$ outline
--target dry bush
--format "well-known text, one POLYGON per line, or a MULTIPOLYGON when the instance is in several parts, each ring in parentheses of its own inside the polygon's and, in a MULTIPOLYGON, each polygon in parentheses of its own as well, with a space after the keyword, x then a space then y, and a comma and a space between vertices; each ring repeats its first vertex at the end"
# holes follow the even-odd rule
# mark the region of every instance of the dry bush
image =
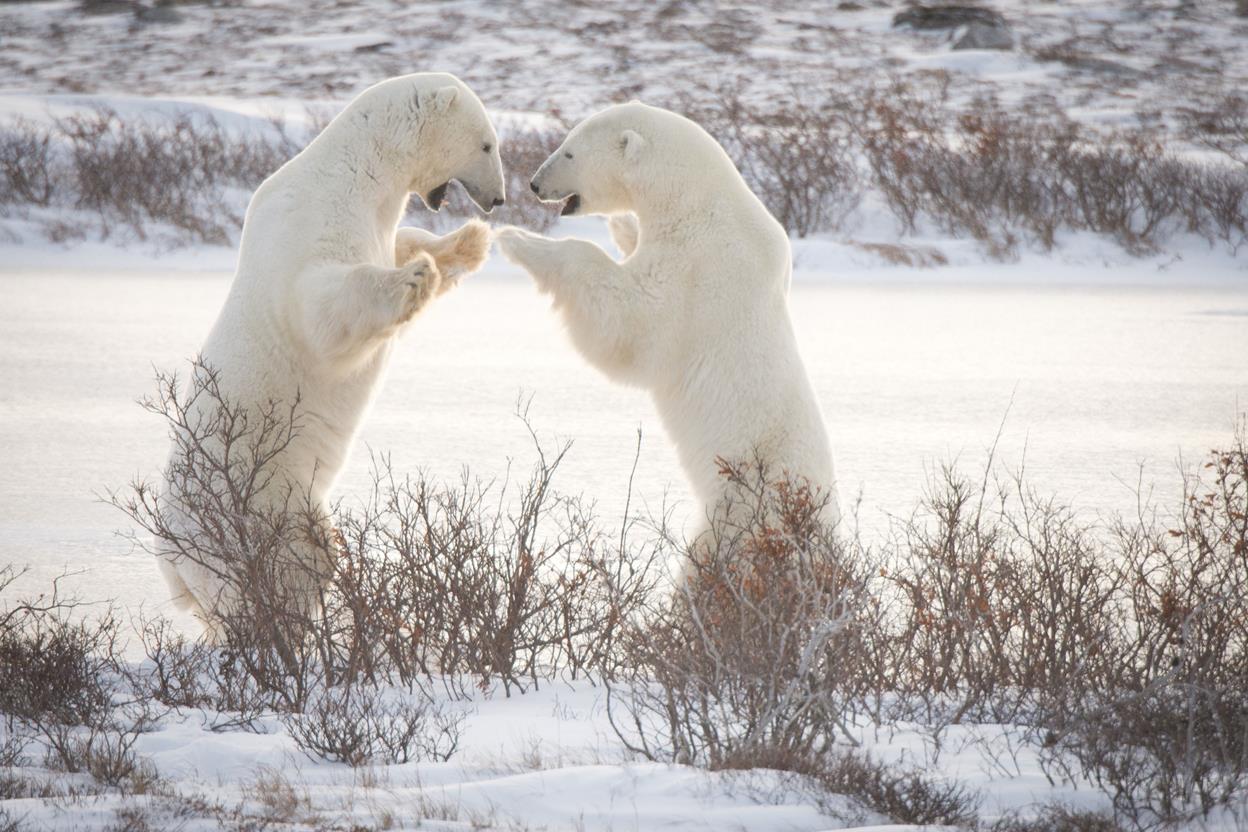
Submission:
POLYGON ((585 503, 556 493, 552 483, 569 445, 547 452, 533 434, 539 460, 513 497, 509 480, 495 486, 466 477, 455 486, 435 484, 422 475, 396 478, 386 460, 376 460, 374 495, 358 512, 342 512, 337 519, 345 542, 334 587, 357 639, 366 636, 377 654, 359 667, 372 679, 374 665, 392 668, 406 683, 419 675, 468 674, 484 686, 498 681, 507 694, 537 686, 543 678, 606 671, 618 632, 629 613, 651 595, 664 552, 661 546, 638 547, 634 552, 599 530, 585 503))
POLYGON ((1028 492, 1019 481, 995 490, 946 470, 936 479, 919 512, 901 526, 879 594, 890 611, 881 630, 868 631, 865 642, 877 657, 883 721, 915 720, 929 727, 939 749, 941 731, 950 723, 985 722, 1022 725, 1024 740, 1038 748, 1050 777, 1094 782, 1113 799, 1116 821, 1141 830, 1187 822, 1243 800, 1248 788, 1248 585, 1248 451, 1242 427, 1231 449, 1213 454, 1200 478, 1189 480, 1183 508, 1173 523, 1163 523, 1151 509, 1105 530, 1080 521, 1068 508, 1028 492))
POLYGON ((327 521, 306 494, 296 493, 281 474, 280 460, 299 435, 302 417, 298 403, 269 402, 249 409, 227 400, 215 371, 197 362, 186 391, 175 375, 159 375, 156 396, 142 401, 145 409, 165 420, 173 448, 165 470, 167 494, 141 479, 110 499, 144 532, 144 538, 132 533, 136 545, 155 555, 208 570, 222 586, 207 623, 224 646, 222 674, 235 669, 255 683, 269 707, 279 710, 300 710, 319 672, 327 672, 314 637, 324 604, 308 604, 308 594, 323 588, 331 572, 335 547, 327 521))
POLYGON ((134 541, 154 554, 187 560, 210 569, 226 585, 211 624, 224 641, 220 650, 186 643, 158 622, 144 628, 149 692, 158 700, 177 707, 204 706, 239 712, 221 724, 249 724, 261 711, 303 712, 313 691, 360 684, 408 686, 438 676, 456 695, 465 676, 486 688, 500 683, 506 693, 527 690, 546 678, 608 672, 617 635, 631 611, 652 593, 662 547, 631 547, 599 530, 585 504, 557 493, 552 483, 568 446, 549 453, 533 434, 538 460, 527 481, 489 484, 467 478, 453 486, 434 483, 422 475, 397 477, 384 458, 376 458, 370 498, 351 510, 339 506, 333 524, 308 508, 308 498, 286 493, 272 500, 276 461, 298 434, 302 416, 298 402, 246 411, 228 402, 213 371, 198 365, 188 394, 171 375, 158 377, 158 394, 145 405, 167 423, 175 448, 166 472, 177 506, 143 480, 111 499, 145 534, 134 541), (310 583, 319 588, 318 603, 310 607, 296 590, 310 583))
POLYGON ((8 121, 0 132, 0 193, 12 211, 26 206, 76 208, 86 224, 55 223, 46 232, 62 239, 120 237, 147 240, 154 235, 165 244, 229 243, 241 225, 246 195, 302 146, 282 121, 272 121, 273 133, 236 133, 209 117, 186 112, 139 119, 124 117, 106 107, 60 118, 45 125, 19 119, 8 121))
POLYGON ((991 488, 988 474, 977 484, 946 466, 932 480, 917 512, 893 531, 891 564, 884 571, 885 595, 902 599, 889 623, 899 629, 884 638, 881 686, 902 696, 894 701, 900 715, 936 726, 965 721, 1004 723, 1032 722, 1040 707, 1081 698, 1113 675, 1117 657, 1108 647, 1117 633, 1122 610, 1116 595, 1123 581, 1090 530, 1069 508, 1030 493, 1019 479, 991 488))
MULTIPOLYGON (((82 603, 60 594, 58 578, 49 593, 32 600, 22 600, 0 609, 0 710, 11 727, 15 721, 46 726, 77 726, 97 723, 106 718, 112 708, 112 677, 117 667, 118 622, 108 610, 94 620, 81 617, 82 603)), ((0 592, 12 584, 19 573, 11 566, 0 570, 0 592)))
POLYGON ((886 765, 861 752, 839 751, 825 759, 815 776, 818 783, 829 792, 849 796, 867 808, 887 817, 896 824, 967 826, 975 823, 980 797, 956 781, 944 781, 930 778, 920 771, 910 771, 886 765))
POLYGON ((50 134, 29 121, 18 118, 8 125, 0 135, 0 203, 27 204, 43 207, 49 205, 53 198, 56 184, 52 167, 52 142, 50 134))
POLYGON ((145 240, 149 223, 169 224, 192 241, 227 244, 240 224, 237 210, 228 203, 226 189, 236 187, 250 191, 286 160, 275 143, 232 135, 213 120, 182 112, 160 121, 123 119, 114 111, 102 107, 88 114, 68 116, 56 122, 57 139, 64 142, 74 186, 76 206, 100 217, 102 236, 107 236, 114 223, 145 240))
POLYGON ((254 664, 243 659, 237 650, 228 647, 217 648, 202 641, 192 641, 176 630, 168 619, 159 618, 138 623, 138 634, 147 660, 124 670, 130 685, 140 699, 176 709, 197 708, 206 710, 203 726, 215 732, 235 730, 264 731, 264 726, 260 719, 275 710, 280 710, 282 703, 276 701, 269 684, 262 679, 258 680, 249 670, 254 664))
POLYGON ((1238 93, 1229 93, 1213 101, 1211 106, 1203 109, 1189 108, 1178 113, 1187 138, 1224 155, 1235 162, 1248 166, 1248 97, 1238 93))
POLYGON ((367 764, 400 764, 416 760, 447 760, 457 750, 463 715, 449 711, 421 689, 382 691, 364 686, 349 686, 323 690, 313 697, 300 716, 289 715, 283 720, 299 747, 312 757, 343 762, 355 767, 367 764))
POLYGON ((629 749, 653 759, 666 759, 718 769, 762 767, 812 772, 839 736, 846 736, 862 676, 856 665, 858 640, 866 603, 857 553, 839 544, 820 516, 827 497, 814 492, 804 482, 770 477, 764 464, 724 464, 723 472, 738 492, 690 549, 688 573, 673 596, 656 598, 645 612, 631 620, 621 645, 622 664, 634 670, 608 682, 608 714, 620 738, 629 749))
POLYGON ((1053 736, 1051 766, 1064 773, 1078 772, 1111 794, 1118 814, 1140 828, 1158 827, 1191 820, 1242 800, 1248 788, 1248 626, 1248 475, 1248 437, 1242 423, 1230 448, 1213 452, 1200 474, 1187 477, 1181 510, 1173 523, 1162 523, 1153 513, 1117 526, 1117 555, 1126 579, 1124 593, 1129 609, 1113 650, 1120 656, 1120 672, 1103 680, 1099 694, 1070 702, 1047 717, 1053 736))
POLYGON ((746 96, 740 86, 725 86, 697 99, 687 98, 680 105, 689 117, 697 121, 722 144, 752 190, 788 232, 801 238, 820 231, 839 228, 861 199, 861 183, 851 142, 850 115, 852 103, 832 96, 817 102, 797 91, 759 103, 746 96))
POLYGON ((139 758, 132 749, 139 735, 139 730, 112 730, 93 725, 76 731, 66 726, 58 726, 44 735, 50 747, 46 763, 51 769, 74 773, 85 772, 98 782, 111 786, 125 786, 127 791, 140 792, 147 791, 157 778, 156 772, 150 763, 139 758))
POLYGON ((1131 253, 1154 253, 1172 232, 1185 231, 1238 247, 1248 235, 1248 173, 1188 160, 1176 155, 1160 137, 1142 128, 1098 134, 1057 112, 1008 114, 995 101, 979 101, 972 112, 954 113, 934 101, 895 91, 887 95, 872 94, 869 122, 862 132, 863 147, 875 184, 906 229, 913 230, 925 217, 950 234, 967 235, 984 243, 994 256, 1012 255, 1022 237, 1046 249, 1054 247, 1058 230, 1086 230, 1112 237, 1131 253))
POLYGON ((1123 832, 1123 828, 1108 813, 1082 811, 1059 805, 1045 805, 1033 817, 1025 819, 1013 813, 992 823, 976 827, 983 832, 1123 832))
MULTIPOLYGON (((49 593, 32 600, 20 600, 0 608, 0 713, 7 729, 4 754, 10 764, 19 762, 23 752, 36 737, 45 749, 45 765, 58 770, 89 773, 97 782, 138 790, 155 780, 154 770, 132 752, 137 737, 150 726, 152 715, 144 702, 126 698, 127 692, 122 682, 118 635, 120 625, 110 610, 88 617, 82 603, 60 595, 58 577, 49 593)), ((11 566, 0 570, 0 592, 10 587, 18 574, 11 566)))

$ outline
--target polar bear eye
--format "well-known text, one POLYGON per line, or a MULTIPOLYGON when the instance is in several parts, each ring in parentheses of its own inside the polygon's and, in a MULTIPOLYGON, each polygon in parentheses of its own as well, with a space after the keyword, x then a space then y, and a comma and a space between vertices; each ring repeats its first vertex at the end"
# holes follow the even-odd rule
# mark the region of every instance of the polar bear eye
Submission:
POLYGON ((565 152, 565 154, 564 154, 566 158, 571 159, 573 158, 573 154, 570 152, 565 152))
POLYGON ((485 143, 482 147, 483 152, 489 153, 493 146, 489 143, 485 143))

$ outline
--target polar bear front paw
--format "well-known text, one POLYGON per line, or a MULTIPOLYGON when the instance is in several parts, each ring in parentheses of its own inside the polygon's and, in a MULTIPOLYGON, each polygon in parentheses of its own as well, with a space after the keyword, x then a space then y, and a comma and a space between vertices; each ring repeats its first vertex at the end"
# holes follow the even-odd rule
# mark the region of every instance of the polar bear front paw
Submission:
POLYGON ((401 324, 407 322, 436 295, 442 282, 442 276, 432 256, 426 252, 421 252, 411 262, 400 268, 395 270, 393 284, 398 297, 399 314, 398 319, 401 324))
POLYGON ((514 226, 507 226, 496 232, 494 236, 502 253, 509 261, 532 271, 535 265, 533 258, 537 255, 542 243, 548 241, 545 237, 514 226))
POLYGON ((449 245, 443 250, 438 252, 437 264, 444 277, 457 278, 464 275, 473 273, 480 269, 487 259, 491 243, 490 227, 478 219, 472 219, 448 236, 449 245))

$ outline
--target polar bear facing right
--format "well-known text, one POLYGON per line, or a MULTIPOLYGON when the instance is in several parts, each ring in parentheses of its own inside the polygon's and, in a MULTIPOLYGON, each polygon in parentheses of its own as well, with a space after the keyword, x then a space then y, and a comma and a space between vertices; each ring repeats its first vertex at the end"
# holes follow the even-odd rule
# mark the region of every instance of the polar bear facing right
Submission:
POLYGON ((243 587, 283 596, 261 599, 277 610, 316 610, 333 566, 330 494, 401 335, 420 311, 482 265, 491 245, 488 226, 473 219, 446 236, 398 225, 414 192, 436 211, 454 178, 484 211, 503 203, 505 183, 496 132, 481 101, 462 81, 446 73, 418 73, 381 81, 356 97, 309 145, 261 184, 250 201, 243 227, 237 271, 223 307, 203 347, 186 397, 186 425, 175 431, 162 500, 167 529, 159 544, 159 561, 176 603, 195 612, 216 638, 221 624, 240 608, 243 587), (256 540, 255 528, 274 527, 300 513, 311 513, 316 523, 256 540), (266 413, 275 411, 286 420, 265 435, 266 413), (271 585, 254 579, 264 573, 271 585))
POLYGON ((543 201, 565 201, 563 214, 608 214, 611 232, 625 259, 617 261, 592 242, 574 239, 553 240, 512 227, 495 233, 503 254, 530 272, 540 291, 551 296, 577 350, 610 378, 648 390, 708 519, 718 511, 729 486, 716 459, 748 460, 758 453, 771 474, 803 478, 828 501, 822 518, 833 525, 839 520, 831 453, 822 415, 798 350, 788 306, 792 254, 785 231, 751 191, 721 146, 696 123, 669 111, 634 102, 607 108, 577 125, 533 177, 531 187, 543 201))

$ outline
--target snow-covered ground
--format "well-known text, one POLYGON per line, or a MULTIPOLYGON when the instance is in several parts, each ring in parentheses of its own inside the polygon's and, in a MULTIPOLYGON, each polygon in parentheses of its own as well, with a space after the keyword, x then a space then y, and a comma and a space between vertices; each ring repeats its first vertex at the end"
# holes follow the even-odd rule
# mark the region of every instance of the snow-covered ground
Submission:
MULTIPOLYGON (((272 118, 304 119, 308 110, 332 112, 362 88, 386 76, 420 70, 452 71, 469 83, 499 118, 529 119, 553 110, 572 120, 608 103, 636 98, 664 105, 694 87, 742 78, 754 95, 800 86, 827 87, 884 77, 943 79, 955 104, 990 94, 1011 108, 1050 100, 1087 125, 1109 128, 1146 121, 1182 141, 1177 114, 1248 86, 1248 19, 1232 16, 1233 3, 1148 0, 997 1, 1017 44, 1011 52, 953 51, 951 32, 918 32, 890 26, 899 4, 764 2, 497 3, 466 0, 417 5, 382 0, 179 4, 159 23, 133 13, 83 14, 75 2, 0 3, 0 123, 16 117, 39 120, 105 105, 133 118, 185 110, 208 114, 232 131, 266 131, 272 118)), ((26 828, 117 829, 129 806, 146 808, 154 828, 209 829, 217 823, 184 808, 196 794, 261 828, 281 779, 295 790, 298 823, 308 828, 695 830, 902 830, 885 819, 777 772, 711 772, 632 759, 607 724, 601 687, 553 683, 523 697, 480 694, 468 705, 462 747, 449 762, 361 768, 309 760, 274 717, 264 733, 210 732, 197 711, 168 715, 135 746, 168 781, 173 794, 7 799, 0 806, 26 828)), ((850 233, 794 241, 796 282, 1088 285, 1211 285, 1248 293, 1248 253, 1180 235, 1158 255, 1132 257, 1109 239, 1066 233, 1052 252, 1024 251, 1012 262, 991 261, 976 243, 926 231, 902 236, 894 218, 868 195, 850 233), (948 264, 923 268, 890 263, 870 247, 881 243, 937 252, 948 264)), ((1056 800, 1091 810, 1107 807, 1107 798, 1092 789, 1050 784, 1027 751, 1005 772, 960 737, 973 732, 1004 735, 1000 726, 951 728, 940 756, 910 726, 863 732, 874 752, 965 783, 983 796, 982 819, 1056 800)), ((68 245, 47 241, 43 223, 66 218, 33 213, 0 215, 0 270, 81 272, 231 270, 235 254, 229 246, 180 246, 89 238, 68 245)), ((581 220, 554 232, 602 235, 595 222, 581 220)), ((85 787, 88 776, 26 772, 85 787)), ((495 263, 498 279, 521 279, 495 263)))
MULTIPOLYGON (((637 760, 623 748, 607 721, 603 688, 557 682, 521 696, 483 696, 460 706, 469 719, 452 760, 359 768, 315 760, 301 752, 278 718, 262 721, 260 733, 215 733, 205 727, 212 715, 193 710, 165 717, 156 730, 141 735, 135 749, 173 783, 173 792, 126 796, 113 793, 78 801, 24 799, 0 803, 35 828, 106 829, 128 806, 143 808, 154 828, 213 829, 209 812, 187 810, 196 796, 209 800, 221 817, 239 814, 256 819, 285 810, 277 784, 289 783, 298 801, 291 814, 300 828, 567 830, 656 830, 782 832, 849 829, 864 832, 919 830, 918 826, 898 825, 846 798, 828 794, 792 774, 768 770, 709 772, 689 767, 637 760)), ((979 742, 1006 753, 1007 730, 994 726, 950 729, 938 756, 923 733, 901 726, 890 732, 863 731, 863 745, 874 757, 969 783, 981 799, 980 817, 990 822, 1008 811, 1057 801, 1084 810, 1105 810, 1108 799, 1091 789, 1049 784, 1030 751, 1012 759, 1005 753, 1006 775, 978 750, 979 742)), ((85 785, 90 778, 60 775, 61 782, 85 785)))

